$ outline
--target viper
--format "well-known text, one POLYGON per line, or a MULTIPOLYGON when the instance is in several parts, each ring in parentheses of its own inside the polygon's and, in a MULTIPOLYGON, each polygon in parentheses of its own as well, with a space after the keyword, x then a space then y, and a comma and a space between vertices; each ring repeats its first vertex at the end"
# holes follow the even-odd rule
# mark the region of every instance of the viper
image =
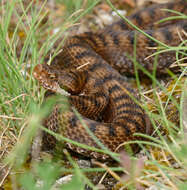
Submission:
MULTIPOLYGON (((100 142, 107 148, 112 151, 119 151, 118 146, 125 142, 143 139, 139 136, 135 136, 134 133, 150 134, 151 125, 148 117, 140 105, 134 100, 140 98, 135 89, 127 82, 121 74, 135 75, 134 60, 150 73, 154 71, 154 63, 156 59, 157 66, 156 75, 158 76, 166 74, 170 65, 176 61, 176 55, 175 51, 165 51, 156 56, 149 56, 163 48, 163 44, 170 46, 177 46, 182 42, 181 39, 186 40, 187 24, 186 20, 173 19, 159 24, 158 21, 167 17, 177 15, 173 12, 164 10, 164 9, 173 10, 185 14, 187 13, 187 2, 182 0, 169 3, 153 5, 147 8, 142 9, 129 16, 128 19, 150 37, 149 37, 138 31, 134 30, 132 26, 128 24, 122 19, 112 24, 97 32, 88 32, 72 36, 67 39, 60 54, 59 53, 49 66, 47 63, 36 65, 33 72, 34 76, 45 89, 54 93, 61 93, 68 97, 70 106, 68 110, 64 110, 57 104, 43 123, 45 127, 74 141, 94 147, 99 148, 98 145, 85 128, 84 123, 100 142), (78 111, 82 119, 80 120, 74 111, 74 107, 78 111), (134 57, 134 47, 136 50, 136 57, 134 57)), ((67 144, 70 148, 79 153, 96 158, 106 158, 107 156, 100 153, 90 151, 68 143, 67 144)), ((47 138, 48 134, 46 135, 47 143, 52 144, 51 138, 47 138)), ((139 75, 143 75, 142 71, 139 75)))

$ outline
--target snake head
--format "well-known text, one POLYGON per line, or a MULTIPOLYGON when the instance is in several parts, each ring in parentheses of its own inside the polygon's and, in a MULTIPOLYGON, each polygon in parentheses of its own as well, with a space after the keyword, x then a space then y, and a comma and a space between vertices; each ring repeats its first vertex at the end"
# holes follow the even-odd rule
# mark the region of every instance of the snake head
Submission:
POLYGON ((74 94, 79 94, 82 90, 85 84, 85 82, 87 77, 87 73, 88 72, 75 69, 70 69, 58 70, 51 66, 46 64, 40 64, 36 65, 33 71, 33 75, 36 80, 40 83, 40 85, 44 87, 45 89, 50 90, 56 93, 56 92, 67 96, 67 95, 74 94))
POLYGON ((59 84, 58 83, 58 77, 56 71, 51 69, 49 65, 45 64, 39 64, 34 67, 33 74, 34 77, 40 84, 42 86, 46 89, 52 91, 56 93, 59 93, 66 96, 69 96, 70 94, 64 90, 60 88, 59 84))
POLYGON ((33 71, 33 75, 36 80, 38 80, 39 83, 46 89, 51 90, 55 92, 57 91, 58 85, 57 80, 56 82, 56 77, 55 73, 51 71, 49 65, 45 64, 39 64, 35 66, 33 71))

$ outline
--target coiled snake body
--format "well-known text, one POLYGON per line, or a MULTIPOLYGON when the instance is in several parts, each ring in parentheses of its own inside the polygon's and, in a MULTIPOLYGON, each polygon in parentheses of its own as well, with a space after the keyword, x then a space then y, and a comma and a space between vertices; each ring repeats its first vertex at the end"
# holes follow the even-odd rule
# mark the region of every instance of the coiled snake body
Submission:
MULTIPOLYGON (((52 91, 57 92, 60 87, 64 88, 69 94, 70 110, 61 112, 57 105, 45 121, 44 125, 48 128, 66 137, 78 142, 91 146, 98 147, 94 140, 91 138, 80 121, 72 110, 71 106, 75 107, 82 116, 83 121, 93 134, 111 151, 115 151, 118 146, 125 141, 142 139, 140 137, 132 135, 136 132, 149 134, 150 123, 143 109, 133 101, 132 95, 137 99, 137 95, 133 88, 129 85, 119 73, 134 74, 133 53, 134 42, 136 45, 136 61, 142 65, 147 71, 152 72, 155 57, 145 58, 157 51, 154 47, 159 47, 156 42, 148 38, 141 33, 133 30, 131 26, 121 20, 97 32, 90 32, 77 35, 71 37, 66 40, 63 50, 57 57, 56 62, 54 61, 51 65, 43 64, 37 65, 34 69, 33 75, 40 83, 45 88, 52 91)), ((185 39, 187 38, 182 31, 187 31, 187 21, 174 20, 165 22, 159 25, 155 23, 161 19, 175 14, 160 9, 170 9, 187 14, 187 2, 183 0, 172 3, 155 5, 137 12, 128 18, 132 22, 151 36, 164 43, 171 46, 178 46, 181 42, 181 38, 185 39)), ((157 58, 157 75, 162 75, 166 73, 166 69, 176 60, 175 52, 170 51, 160 54, 157 58)), ((97 158, 106 158, 102 154, 90 151, 68 144, 70 148, 80 153, 88 155, 97 158)))

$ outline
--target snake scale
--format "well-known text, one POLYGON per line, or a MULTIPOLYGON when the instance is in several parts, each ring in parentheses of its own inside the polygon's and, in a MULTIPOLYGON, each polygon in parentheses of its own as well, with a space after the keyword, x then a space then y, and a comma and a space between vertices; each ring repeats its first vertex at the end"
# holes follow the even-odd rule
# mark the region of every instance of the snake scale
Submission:
MULTIPOLYGON (((51 66, 45 63, 36 65, 33 72, 34 77, 38 80, 41 85, 49 91, 56 92, 63 87, 68 93, 68 97, 70 106, 69 110, 61 111, 58 105, 54 108, 44 122, 45 127, 70 139, 90 146, 98 148, 97 144, 90 136, 73 110, 74 107, 81 115, 83 121, 90 130, 100 141, 105 147, 114 152, 120 144, 132 140, 141 140, 141 138, 133 135, 136 132, 146 134, 150 134, 150 122, 144 111, 139 105, 135 103, 131 96, 138 98, 138 94, 124 79, 121 74, 134 74, 133 54, 134 44, 136 40, 136 61, 142 65, 147 71, 152 72, 155 57, 145 58, 157 51, 158 44, 141 33, 136 31, 123 20, 120 20, 96 32, 88 32, 72 36, 67 39, 60 54, 52 61, 51 66)), ((149 35, 170 46, 178 46, 181 42, 181 38, 186 39, 187 25, 187 21, 183 20, 172 20, 159 24, 154 24, 159 20, 176 14, 162 9, 170 9, 182 13, 187 14, 187 2, 183 0, 163 4, 151 5, 150 7, 142 9, 128 17, 129 20, 149 35)), ((176 56, 174 50, 160 54, 157 58, 157 76, 166 74, 166 70, 172 63, 176 61, 176 56)), ((107 156, 100 153, 90 151, 68 143, 67 144, 70 148, 79 153, 96 158, 106 158, 107 156)), ((52 144, 51 138, 46 137, 48 143, 52 144)))

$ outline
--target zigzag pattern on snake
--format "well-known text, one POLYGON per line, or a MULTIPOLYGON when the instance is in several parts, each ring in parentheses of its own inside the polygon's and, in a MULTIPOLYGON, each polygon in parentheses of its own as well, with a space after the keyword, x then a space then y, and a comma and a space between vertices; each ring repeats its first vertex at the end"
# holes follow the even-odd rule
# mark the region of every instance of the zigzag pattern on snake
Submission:
MULTIPOLYGON (((141 140, 141 138, 133 135, 135 132, 149 134, 150 122, 143 109, 138 105, 134 101, 130 96, 138 97, 136 92, 124 79, 119 73, 124 74, 134 74, 133 53, 134 42, 136 41, 136 61, 144 67, 148 71, 152 73, 155 57, 145 58, 158 50, 154 48, 151 49, 147 47, 158 47, 156 42, 148 38, 141 33, 134 30, 122 20, 118 21, 98 32, 89 32, 69 37, 66 41, 62 51, 50 65, 45 63, 37 65, 34 69, 33 75, 39 82, 42 86, 50 91, 56 92, 61 88, 65 89, 69 94, 70 110, 62 112, 58 105, 53 109, 51 114, 45 119, 44 124, 47 128, 77 142, 91 146, 99 147, 89 135, 80 121, 72 110, 74 106, 82 116, 83 121, 98 139, 109 149, 114 152, 121 143, 131 140, 141 140)), ((154 5, 139 11, 128 17, 128 19, 151 36, 164 43, 170 46, 178 46, 181 42, 181 38, 187 39, 183 31, 187 32, 187 21, 183 20, 174 20, 165 22, 161 24, 154 24, 159 20, 176 14, 161 10, 163 9, 171 9, 182 13, 187 14, 187 1, 181 0, 176 2, 164 4, 154 5)), ((172 63, 176 61, 175 52, 170 51, 160 54, 157 58, 157 75, 163 75, 172 63)), ((68 144, 71 149, 85 155, 97 158, 105 158, 108 156, 95 152, 93 152, 68 144)), ((46 138, 49 144, 53 144, 47 133, 46 138)))

